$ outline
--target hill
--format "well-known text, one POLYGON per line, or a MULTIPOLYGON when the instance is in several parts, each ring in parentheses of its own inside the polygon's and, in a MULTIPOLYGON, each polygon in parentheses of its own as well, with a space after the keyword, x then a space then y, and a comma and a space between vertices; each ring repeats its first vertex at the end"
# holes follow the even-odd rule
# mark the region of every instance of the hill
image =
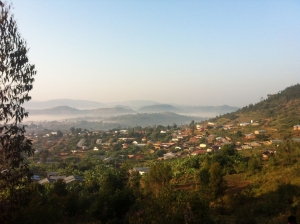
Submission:
POLYGON ((208 118, 206 118, 191 116, 180 115, 175 113, 167 112, 163 112, 165 113, 143 113, 128 115, 123 115, 115 117, 111 117, 107 119, 107 121, 117 123, 123 125, 133 126, 138 125, 143 127, 155 125, 171 125, 174 123, 179 124, 177 125, 183 124, 187 124, 191 122, 192 120, 200 122, 201 121, 206 119, 208 118))
POLYGON ((120 107, 106 108, 101 108, 89 110, 80 110, 66 106, 58 106, 60 107, 49 108, 51 109, 37 110, 26 110, 28 111, 30 115, 37 115, 41 116, 42 115, 61 116, 65 116, 69 115, 76 116, 94 116, 109 115, 126 114, 133 113, 137 113, 131 109, 124 108, 120 107))
POLYGON ((239 109, 238 107, 234 107, 226 105, 221 105, 223 106, 178 106, 178 107, 183 113, 190 114, 200 114, 212 116, 212 115, 215 116, 231 112, 235 111, 239 109))
POLYGON ((32 101, 26 102, 24 103, 24 107, 27 109, 47 109, 61 106, 65 106, 80 109, 91 109, 105 107, 105 104, 98 102, 94 101, 82 100, 62 99, 53 99, 55 100, 41 101, 32 101))
POLYGON ((132 100, 130 101, 111 102, 105 104, 109 107, 120 106, 122 107, 136 109, 146 106, 159 104, 159 103, 155 101, 145 100, 132 100))
POLYGON ((145 106, 139 109, 138 112, 148 113, 152 113, 167 112, 180 112, 181 110, 171 105, 167 104, 159 104, 157 105, 145 106))
POLYGON ((267 124, 268 127, 275 129, 279 131, 283 131, 286 129, 291 129, 295 125, 300 123, 300 83, 295 85, 291 86, 282 91, 280 91, 276 94, 269 94, 267 98, 255 104, 251 104, 240 109, 235 112, 225 114, 217 117, 211 120, 221 124, 230 123, 239 123, 244 122, 257 121, 261 124, 267 124))

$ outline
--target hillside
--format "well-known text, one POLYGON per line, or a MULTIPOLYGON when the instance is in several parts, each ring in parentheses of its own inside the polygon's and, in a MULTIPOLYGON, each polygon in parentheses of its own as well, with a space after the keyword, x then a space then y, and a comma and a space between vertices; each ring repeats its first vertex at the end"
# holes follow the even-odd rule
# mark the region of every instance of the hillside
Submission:
POLYGON ((255 104, 251 104, 240 109, 235 112, 225 114, 221 116, 215 118, 210 120, 223 124, 228 123, 239 123, 244 122, 257 121, 262 124, 267 122, 267 126, 276 129, 280 130, 289 129, 295 125, 300 123, 300 84, 298 84, 289 87, 282 91, 280 91, 276 94, 269 94, 267 99, 262 100, 262 101, 255 104))
POLYGON ((223 106, 188 106, 184 107, 180 106, 178 108, 183 112, 187 114, 207 114, 214 115, 214 116, 223 114, 228 113, 235 111, 239 109, 238 107, 234 107, 226 105, 221 105, 223 106))

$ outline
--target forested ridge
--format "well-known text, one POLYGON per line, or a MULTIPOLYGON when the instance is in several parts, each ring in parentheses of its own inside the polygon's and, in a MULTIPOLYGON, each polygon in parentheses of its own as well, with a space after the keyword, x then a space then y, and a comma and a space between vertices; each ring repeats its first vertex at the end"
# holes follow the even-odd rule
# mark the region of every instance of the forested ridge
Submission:
POLYGON ((255 104, 251 104, 240 109, 235 112, 225 114, 211 120, 216 120, 219 118, 229 119, 233 121, 241 121, 241 119, 252 117, 252 119, 256 120, 261 119, 271 119, 272 121, 270 125, 277 127, 291 127, 296 124, 300 123, 300 84, 296 84, 285 89, 275 94, 268 94, 266 99, 262 98, 261 101, 255 104))

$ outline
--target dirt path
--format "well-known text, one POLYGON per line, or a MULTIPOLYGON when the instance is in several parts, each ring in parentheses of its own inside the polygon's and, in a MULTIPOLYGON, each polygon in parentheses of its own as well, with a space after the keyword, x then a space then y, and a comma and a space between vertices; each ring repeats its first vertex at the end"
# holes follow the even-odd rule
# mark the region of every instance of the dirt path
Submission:
POLYGON ((266 128, 264 127, 267 126, 269 123, 271 119, 266 119, 266 121, 263 125, 262 128, 266 128))

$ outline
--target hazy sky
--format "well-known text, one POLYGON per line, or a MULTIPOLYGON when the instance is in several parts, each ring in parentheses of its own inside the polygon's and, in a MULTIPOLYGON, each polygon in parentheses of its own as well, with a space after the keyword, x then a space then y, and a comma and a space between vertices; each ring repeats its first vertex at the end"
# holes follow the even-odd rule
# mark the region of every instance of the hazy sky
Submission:
POLYGON ((33 100, 45 100, 63 98, 92 100, 102 102, 137 100, 152 100, 164 103, 174 103, 194 105, 221 105, 244 106, 250 103, 255 103, 270 93, 275 93, 299 82, 300 78, 300 0, 240 1, 160 0, 105 0, 13 0, 15 18, 18 22, 20 32, 28 44, 30 61, 36 65, 37 73, 34 88, 31 93, 33 100))

